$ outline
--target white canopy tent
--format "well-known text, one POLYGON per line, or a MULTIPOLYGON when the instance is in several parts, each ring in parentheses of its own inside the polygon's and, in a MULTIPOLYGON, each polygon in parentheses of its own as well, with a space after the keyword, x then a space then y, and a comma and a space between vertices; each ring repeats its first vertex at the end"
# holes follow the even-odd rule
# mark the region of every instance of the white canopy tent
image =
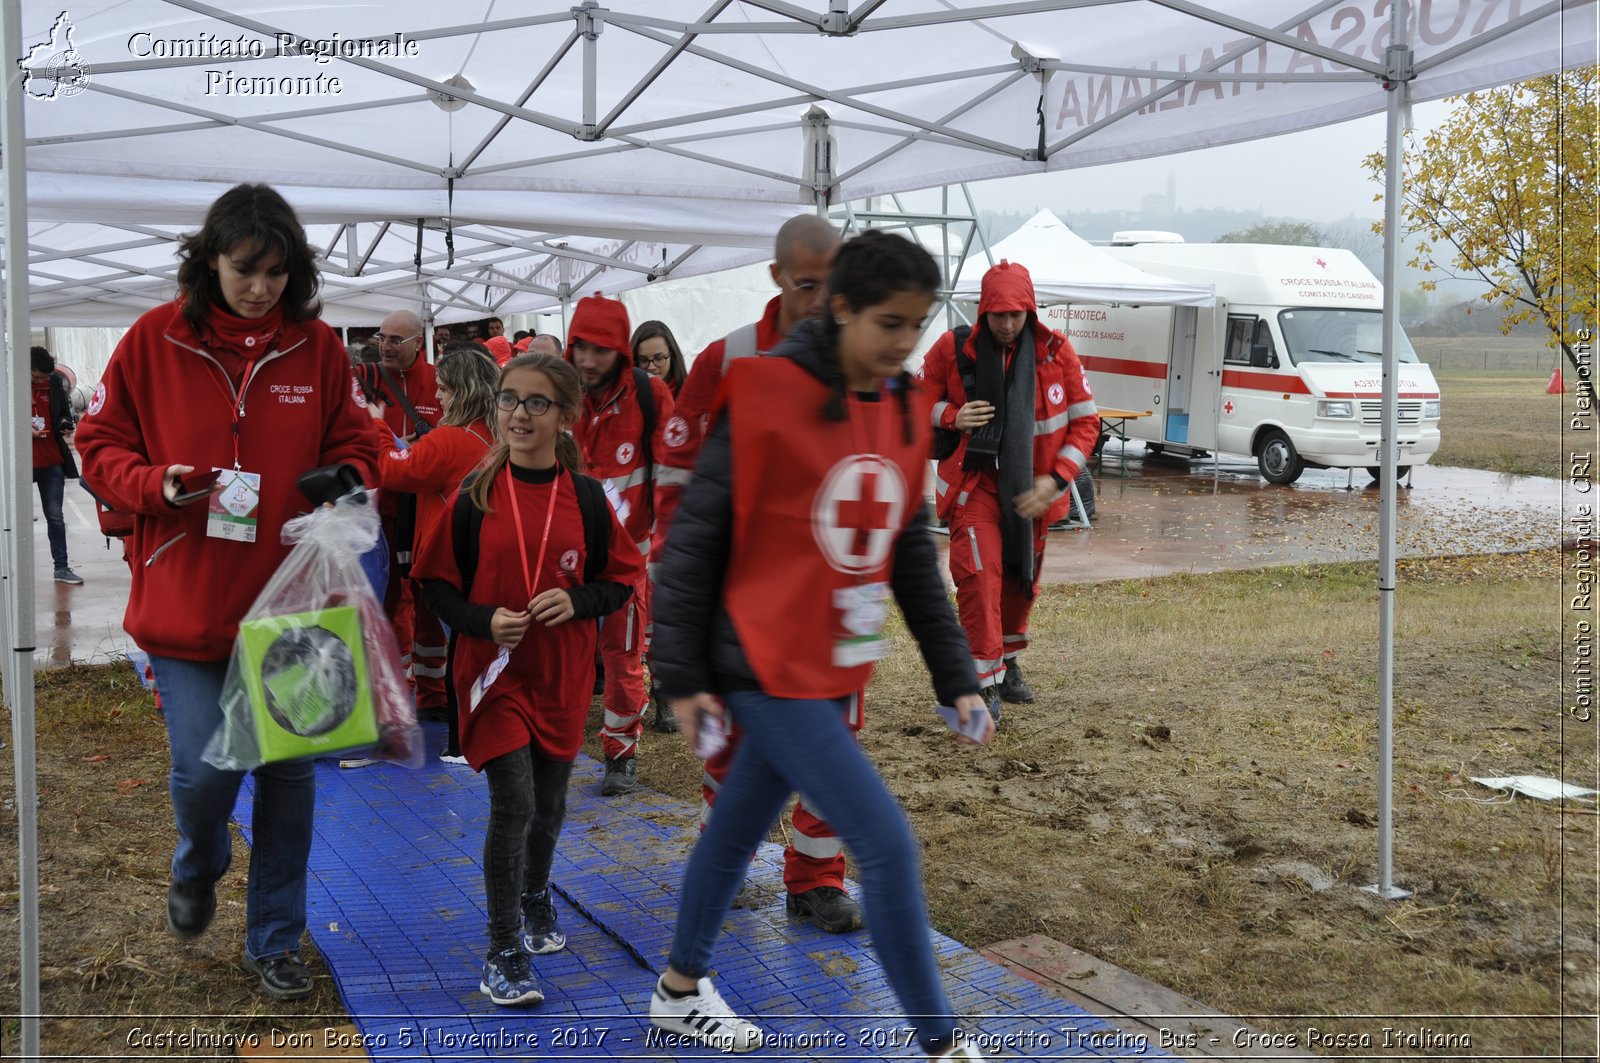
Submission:
POLYGON ((1132 303, 1162 305, 1212 305, 1216 299, 1214 285, 1174 281, 1147 272, 1110 256, 1076 234, 1053 212, 1044 208, 1023 224, 1017 231, 963 262, 952 287, 955 299, 977 300, 983 274, 992 264, 1007 260, 1023 265, 1030 273, 1038 303, 1132 303))
MULTIPOLYGON (((1293 9, 1276 0, 756 0, 617 0, 608 7, 568 0, 481 0, 469 10, 423 0, 349 6, 314 0, 233 0, 227 10, 195 0, 133 0, 65 13, 55 0, 0 0, 6 68, 3 123, 7 334, 14 353, 28 346, 29 305, 68 294, 34 287, 78 283, 83 301, 111 303, 158 267, 126 268, 117 246, 152 236, 126 227, 195 226, 202 205, 235 181, 279 184, 310 223, 519 230, 549 253, 550 236, 665 242, 668 265, 701 240, 763 247, 781 213, 964 180, 1067 169, 1274 135, 1386 110, 1392 159, 1408 101, 1441 97, 1595 61, 1594 0, 1310 0, 1293 9), (56 248, 49 225, 106 225, 103 238, 66 227, 56 248), (103 284, 67 271, 97 264, 103 284)), ((6 481, 7 698, 13 710, 20 851, 23 1055, 38 1053, 36 796, 33 777, 32 552, 27 475, 12 467, 6 481)), ((1385 336, 1381 645, 1380 888, 1390 891, 1388 760, 1393 590, 1394 336, 1385 336)), ((26 390, 14 356, 3 419, 14 463, 27 451, 26 390)), ((375 234, 358 228, 342 254, 352 273, 375 234)), ((1393 319, 1395 249, 1386 247, 1386 311, 1393 319)), ((410 256, 383 248, 381 259, 405 272, 410 256)), ((1391 233, 1398 186, 1392 172, 1386 195, 1391 233)), ((407 296, 399 277, 387 296, 407 296)))

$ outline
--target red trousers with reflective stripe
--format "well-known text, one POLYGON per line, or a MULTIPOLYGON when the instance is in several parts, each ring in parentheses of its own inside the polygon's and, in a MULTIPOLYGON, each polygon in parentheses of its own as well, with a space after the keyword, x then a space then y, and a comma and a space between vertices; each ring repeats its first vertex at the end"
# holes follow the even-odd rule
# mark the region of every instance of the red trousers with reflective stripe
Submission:
MULTIPOLYGON (((981 684, 986 687, 1003 681, 1005 674, 1005 658, 1028 648, 1027 630, 1034 599, 1002 580, 1000 506, 994 476, 982 476, 972 488, 966 504, 953 510, 950 525, 949 561, 952 578, 955 582, 959 618, 968 639, 981 684)), ((1042 563, 1047 525, 1043 520, 1034 520, 1035 584, 1042 563)))
POLYGON ((647 704, 643 663, 643 634, 647 619, 648 599, 648 580, 641 579, 628 603, 620 610, 601 619, 599 645, 604 671, 604 721, 600 736, 604 757, 611 759, 623 759, 635 756, 647 704))
POLYGON ((411 596, 411 615, 413 635, 411 662, 411 671, 414 678, 416 704, 418 709, 444 709, 448 702, 445 685, 445 675, 447 660, 447 640, 441 623, 428 609, 413 589, 411 596))
MULTIPOLYGON (((797 801, 791 818, 795 837, 785 848, 784 879, 786 891, 794 895, 825 886, 844 889, 846 866, 840 839, 829 826, 806 806, 803 797, 797 801)), ((718 791, 729 770, 742 733, 730 720, 727 746, 705 762, 702 789, 701 825, 703 829, 716 803, 718 791)), ((848 720, 852 733, 858 733, 864 723, 864 704, 858 697, 856 713, 848 720)), ((693 727, 693 721, 684 720, 685 728, 693 727)))

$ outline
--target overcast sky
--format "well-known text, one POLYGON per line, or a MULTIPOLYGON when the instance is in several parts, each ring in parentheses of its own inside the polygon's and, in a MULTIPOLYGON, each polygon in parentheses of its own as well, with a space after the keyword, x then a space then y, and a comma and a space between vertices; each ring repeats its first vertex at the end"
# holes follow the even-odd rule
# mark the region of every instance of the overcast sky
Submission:
MULTIPOLYGON (((1178 210, 1220 209, 1261 210, 1269 216, 1332 222, 1350 215, 1377 218, 1382 208, 1372 197, 1382 188, 1361 169, 1361 158, 1384 147, 1385 119, 1381 114, 1319 129, 1169 156, 1045 175, 1015 177, 970 185, 979 210, 1014 211, 1037 205, 1090 211, 1139 210, 1146 195, 1166 193, 1170 177, 1176 177, 1178 210)), ((1437 101, 1413 107, 1413 124, 1419 134, 1443 119, 1449 106, 1437 101)))

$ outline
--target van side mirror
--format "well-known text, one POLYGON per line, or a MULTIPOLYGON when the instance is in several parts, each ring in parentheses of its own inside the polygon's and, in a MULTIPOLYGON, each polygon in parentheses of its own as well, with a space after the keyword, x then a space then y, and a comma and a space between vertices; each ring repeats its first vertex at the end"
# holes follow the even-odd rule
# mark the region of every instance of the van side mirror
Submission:
POLYGON ((1264 344, 1251 344, 1250 365, 1254 368, 1267 368, 1276 369, 1279 365, 1278 359, 1269 346, 1264 344))

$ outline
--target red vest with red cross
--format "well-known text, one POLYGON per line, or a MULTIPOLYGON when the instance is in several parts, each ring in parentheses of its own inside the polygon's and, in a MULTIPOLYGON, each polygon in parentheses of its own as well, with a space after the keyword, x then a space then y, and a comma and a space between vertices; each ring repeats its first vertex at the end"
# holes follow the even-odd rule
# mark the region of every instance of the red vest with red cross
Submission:
POLYGON ((906 440, 905 419, 897 395, 886 389, 877 403, 849 399, 849 421, 827 422, 820 413, 829 395, 825 385, 788 357, 738 360, 728 367, 723 395, 731 432, 733 527, 724 601, 751 668, 766 694, 790 698, 833 698, 855 693, 868 683, 873 666, 851 650, 871 640, 873 607, 863 603, 876 587, 886 593, 898 537, 922 503, 930 442, 930 406, 918 388, 910 394, 911 441, 906 440))

